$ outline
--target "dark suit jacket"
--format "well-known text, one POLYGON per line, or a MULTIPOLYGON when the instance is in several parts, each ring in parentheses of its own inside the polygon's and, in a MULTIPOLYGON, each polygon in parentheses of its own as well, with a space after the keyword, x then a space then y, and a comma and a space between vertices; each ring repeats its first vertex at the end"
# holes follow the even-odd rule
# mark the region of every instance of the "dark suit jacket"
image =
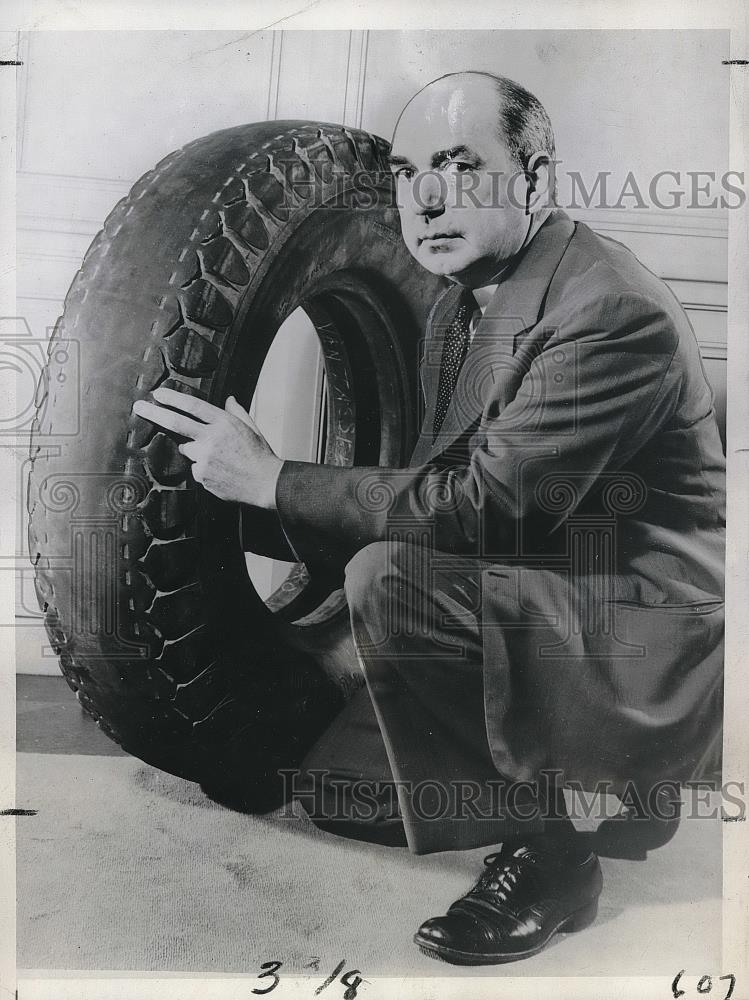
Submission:
POLYGON ((433 442, 432 425, 443 334, 455 311, 458 288, 450 287, 437 302, 430 317, 421 370, 426 410, 423 428, 408 469, 344 468, 285 462, 277 486, 277 507, 284 530, 302 559, 311 563, 346 559, 367 543, 409 536, 433 549, 478 559, 482 568, 486 719, 491 750, 501 773, 529 779, 542 767, 564 769, 567 780, 646 783, 692 775, 717 732, 722 708, 724 509, 724 457, 708 385, 694 334, 673 293, 622 245, 598 235, 556 210, 504 278, 479 323, 439 436, 433 442))

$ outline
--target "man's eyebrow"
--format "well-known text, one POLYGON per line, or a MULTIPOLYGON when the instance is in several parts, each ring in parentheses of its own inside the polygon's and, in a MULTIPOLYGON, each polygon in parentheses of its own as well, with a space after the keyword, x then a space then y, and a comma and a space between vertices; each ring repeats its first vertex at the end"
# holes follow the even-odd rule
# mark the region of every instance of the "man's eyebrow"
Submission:
POLYGON ((461 157, 471 160, 477 165, 481 165, 483 161, 482 157, 472 149, 465 145, 458 145, 449 149, 438 151, 433 154, 431 163, 434 169, 446 160, 461 157))
MULTIPOLYGON (((438 151, 431 155, 431 167, 434 169, 447 160, 454 159, 460 157, 468 159, 477 165, 483 164, 483 158, 471 148, 465 145, 460 145, 447 149, 438 151)), ((387 161, 390 167, 396 167, 406 165, 413 166, 412 161, 406 156, 395 154, 391 154, 387 156, 387 161)))
POLYGON ((387 158, 388 165, 392 167, 397 166, 406 165, 410 165, 411 161, 407 157, 395 154, 396 155, 390 154, 387 158))

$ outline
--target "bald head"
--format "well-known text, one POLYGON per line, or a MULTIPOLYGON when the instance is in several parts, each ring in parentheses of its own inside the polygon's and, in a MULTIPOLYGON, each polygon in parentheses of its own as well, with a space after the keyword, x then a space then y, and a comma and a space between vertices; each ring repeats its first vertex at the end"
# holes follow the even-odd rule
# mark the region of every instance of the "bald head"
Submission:
POLYGON ((505 144, 516 166, 524 171, 534 153, 545 151, 553 161, 555 154, 555 143, 552 125, 543 106, 532 93, 508 78, 482 71, 466 71, 446 75, 427 84, 407 103, 396 123, 393 140, 394 144, 399 131, 417 127, 435 127, 441 123, 456 132, 462 127, 467 116, 473 116, 475 124, 492 132, 505 144))

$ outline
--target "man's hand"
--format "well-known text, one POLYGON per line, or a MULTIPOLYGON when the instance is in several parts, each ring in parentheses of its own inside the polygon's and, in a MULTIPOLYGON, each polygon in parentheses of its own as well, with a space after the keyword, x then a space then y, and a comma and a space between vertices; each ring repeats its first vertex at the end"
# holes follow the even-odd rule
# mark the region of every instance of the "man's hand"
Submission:
POLYGON ((189 440, 179 446, 179 451, 193 463, 192 473, 195 480, 220 499, 274 510, 276 483, 283 462, 271 449, 246 410, 230 395, 224 410, 196 397, 167 388, 158 388, 151 394, 158 405, 142 400, 135 403, 132 410, 135 414, 189 440))

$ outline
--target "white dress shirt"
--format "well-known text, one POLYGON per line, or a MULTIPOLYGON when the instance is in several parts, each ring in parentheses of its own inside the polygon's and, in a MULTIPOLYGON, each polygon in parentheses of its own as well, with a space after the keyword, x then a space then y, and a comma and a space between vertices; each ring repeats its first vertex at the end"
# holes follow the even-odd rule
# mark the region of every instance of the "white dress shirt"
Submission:
POLYGON ((469 336, 472 341, 477 324, 483 315, 489 302, 494 295, 498 287, 499 283, 493 283, 472 290, 477 303, 477 308, 474 312, 469 325, 469 336))

